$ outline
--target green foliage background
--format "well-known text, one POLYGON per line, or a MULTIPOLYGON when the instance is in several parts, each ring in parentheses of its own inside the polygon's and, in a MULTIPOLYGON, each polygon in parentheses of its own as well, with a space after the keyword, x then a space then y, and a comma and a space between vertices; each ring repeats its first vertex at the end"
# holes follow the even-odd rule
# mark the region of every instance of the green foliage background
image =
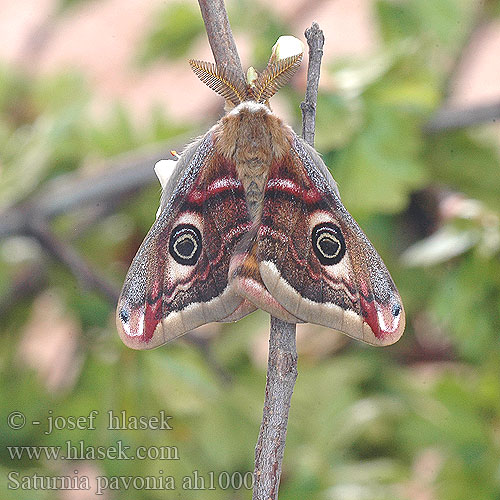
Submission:
MULTIPOLYGON (((490 215, 500 212, 500 161, 498 145, 488 127, 425 135, 421 129, 443 101, 448 77, 475 21, 475 2, 460 0, 379 0, 372 4, 383 44, 370 59, 338 61, 322 70, 338 83, 338 88, 319 95, 316 145, 338 182, 344 202, 381 253, 404 299, 408 326, 404 337, 397 345, 379 350, 351 342, 326 356, 303 355, 299 359, 299 377, 292 402, 280 499, 395 500, 424 498, 444 500, 500 499, 500 264, 498 248, 485 252, 483 226, 476 220, 454 221, 454 230, 478 235, 467 250, 429 266, 409 267, 399 258, 402 251, 421 238, 410 216, 411 193, 424 188, 440 186, 479 200, 490 215), (417 329, 418 319, 424 318, 428 327, 417 329)), ((43 460, 11 460, 7 445, 62 445, 69 439, 109 447, 121 439, 126 446, 177 446, 180 459, 166 462, 103 460, 96 464, 103 476, 175 476, 176 491, 117 491, 112 498, 136 499, 185 498, 250 499, 247 490, 182 491, 180 479, 196 470, 202 475, 251 471, 264 394, 265 370, 251 354, 268 321, 264 313, 256 313, 233 325, 224 325, 221 331, 202 344, 178 341, 152 352, 134 352, 121 345, 114 329, 113 306, 97 293, 83 290, 76 278, 60 264, 42 256, 46 273, 42 290, 56 290, 83 331, 78 350, 83 367, 71 391, 52 393, 18 358, 20 334, 30 314, 33 296, 25 296, 1 312, 0 391, 0 485, 3 499, 58 499, 56 492, 8 490, 7 473, 13 469, 25 474, 61 475, 65 463, 43 460), (7 415, 15 409, 24 412, 29 420, 46 421, 47 415, 87 415, 93 408, 101 414, 96 430, 59 431, 47 436, 35 425, 16 431, 6 427, 7 415), (171 431, 109 431, 104 423, 107 412, 125 410, 131 415, 156 415, 161 408, 174 417, 171 431)), ((155 110, 149 123, 136 125, 123 102, 107 123, 93 121, 89 112, 90 86, 77 73, 35 78, 4 65, 0 70, 0 148, 3 171, 0 180, 0 210, 30 198, 49 181, 81 167, 89 159, 106 158, 153 143, 177 140, 180 132, 199 133, 201 124, 172 124, 166 110, 155 110)), ((85 218, 78 212, 54 220, 54 230, 73 244, 104 277, 118 284, 135 249, 149 227, 157 205, 158 187, 153 185, 74 237, 72 232, 85 218), (128 228, 120 240, 108 227, 128 228)), ((167 5, 154 19, 134 57, 140 66, 192 55, 189 50, 204 33, 196 2, 167 5)), ((232 2, 229 13, 235 31, 246 32, 253 41, 255 67, 263 67, 276 37, 291 31, 282 20, 262 6, 253 9, 247 0, 232 2)), ((6 295, 26 263, 13 263, 0 254, 0 294, 6 295)), ((291 88, 283 90, 296 114, 296 130, 300 121, 298 104, 303 97, 291 88)), ((492 19, 500 13, 500 3, 491 0, 484 5, 485 18, 492 19)), ((62 2, 61 13, 75 3, 62 2)))

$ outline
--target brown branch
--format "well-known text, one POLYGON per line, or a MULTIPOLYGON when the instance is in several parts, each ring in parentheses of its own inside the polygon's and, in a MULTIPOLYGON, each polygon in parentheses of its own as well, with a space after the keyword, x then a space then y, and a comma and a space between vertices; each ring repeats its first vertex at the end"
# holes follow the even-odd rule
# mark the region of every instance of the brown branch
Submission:
MULTIPOLYGON (((116 205, 126 196, 149 184, 157 181, 152 166, 158 159, 168 157, 172 148, 160 148, 120 156, 106 163, 106 168, 91 177, 82 177, 80 172, 73 172, 59 179, 57 183, 47 183, 31 199, 0 212, 0 238, 14 235, 25 234, 37 240, 46 252, 66 266, 85 288, 98 291, 114 306, 118 300, 119 290, 114 283, 101 276, 71 245, 58 237, 50 228, 50 220, 63 213, 86 206, 116 205)), ((179 144, 185 142, 185 136, 174 141, 179 144)))
POLYGON ((489 3, 493 3, 489 0, 481 2, 477 2, 475 6, 476 11, 472 14, 473 19, 469 26, 465 35, 462 40, 459 47, 456 52, 456 56, 452 62, 447 75, 443 82, 442 87, 443 101, 446 105, 452 94, 456 80, 465 67, 466 68, 472 58, 476 57, 478 47, 483 29, 491 19, 489 3))
MULTIPOLYGON (((118 300, 119 289, 114 283, 101 276, 71 245, 58 237, 50 228, 50 220, 68 211, 94 205, 101 213, 118 204, 127 196, 150 184, 157 182, 152 166, 158 159, 169 157, 171 148, 163 147, 122 155, 110 160, 100 172, 90 177, 83 177, 79 171, 70 173, 59 179, 57 183, 47 183, 34 195, 28 200, 7 209, 0 213, 0 239, 14 235, 25 234, 36 239, 45 251, 68 268, 84 287, 98 291, 114 306, 118 300)), ((176 144, 186 143, 186 137, 182 136, 175 139, 176 144)))
MULTIPOLYGON (((269 353, 265 400, 261 427, 255 455, 255 466, 253 500, 277 500, 285 444, 290 404, 297 376, 296 325, 284 322, 276 318, 271 318, 271 328, 269 344, 269 353)), ((305 140, 313 147, 314 144, 315 115, 317 99, 321 60, 323 52, 324 36, 317 23, 313 23, 311 28, 307 29, 305 34, 309 47, 309 60, 305 101, 301 105, 303 117, 303 127, 302 134, 305 140)))
POLYGON ((29 297, 33 297, 46 286, 48 281, 46 267, 41 258, 41 262, 37 262, 22 270, 14 275, 11 281, 10 286, 6 293, 0 296, 0 318, 10 312, 15 305, 29 297))
POLYGON ((219 68, 227 70, 235 77, 245 82, 245 78, 241 63, 232 33, 224 4, 224 0, 198 0, 207 33, 208 38, 215 61, 219 68))
MULTIPOLYGON (((266 394, 260 431, 255 453, 254 487, 253 500, 274 500, 278 498, 278 493, 288 420, 289 408, 297 373, 296 326, 271 317, 268 366, 266 386, 266 394)), ((210 2, 199 0, 200 6, 207 31, 207 35, 217 64, 228 68, 236 74, 244 78, 236 48, 229 25, 223 1, 210 2)), ((306 34, 310 47, 314 47, 313 64, 309 66, 306 104, 308 108, 306 121, 308 130, 303 133, 311 145, 314 139, 314 122, 319 76, 319 62, 321 58, 324 37, 316 23, 306 34)))
POLYGON ((285 446, 289 412, 292 394, 297 376, 296 326, 271 316, 271 324, 265 398, 262 421, 255 451, 255 460, 253 500, 277 500, 284 450, 285 446))
POLYGON ((483 31, 489 22, 492 4, 490 0, 483 2, 477 2, 471 23, 466 34, 463 38, 455 57, 442 84, 442 103, 423 127, 423 133, 428 134, 435 134, 443 131, 468 127, 500 118, 500 102, 487 105, 480 105, 468 108, 458 109, 451 109, 449 103, 457 79, 477 53, 478 46, 481 41, 483 31))
MULTIPOLYGON (((57 216, 82 207, 121 200, 142 188, 158 182, 152 167, 157 160, 171 156, 172 142, 178 145, 185 144, 188 139, 185 135, 176 138, 170 143, 170 147, 158 147, 154 149, 121 155, 105 163, 104 167, 97 173, 91 176, 82 176, 81 170, 66 174, 53 183, 49 182, 42 186, 28 201, 9 208, 0 213, 0 238, 23 233, 27 223, 35 216, 39 219, 49 220, 57 216)), ((182 146, 178 146, 177 150, 182 150, 182 146)))
MULTIPOLYGON (((135 157, 124 166, 121 158, 116 162, 121 164, 120 169, 112 162, 109 169, 93 178, 83 179, 76 174, 57 186, 49 185, 28 203, 4 212, 5 217, 0 217, 0 237, 12 234, 26 233, 36 238, 50 254, 65 264, 82 283, 103 293, 114 303, 117 298, 117 290, 103 279, 99 277, 73 248, 57 238, 48 225, 50 219, 68 210, 107 200, 113 200, 152 182, 154 177, 151 166, 155 159, 164 157, 168 154, 156 152, 152 157, 147 156, 135 157)), ((295 343, 295 326, 271 317, 269 360, 266 388, 266 402, 264 406, 262 426, 256 450, 256 484, 254 498, 277 498, 291 397, 297 373, 297 357, 295 343)), ((199 1, 207 28, 207 32, 217 64, 228 67, 233 73, 244 78, 241 66, 222 1, 211 2, 199 1)), ((317 91, 313 89, 312 96, 307 100, 311 105, 313 125, 317 91)), ((308 78, 308 91, 311 84, 316 86, 319 76, 315 79, 308 78)), ((312 138, 307 139, 312 143, 312 138)))

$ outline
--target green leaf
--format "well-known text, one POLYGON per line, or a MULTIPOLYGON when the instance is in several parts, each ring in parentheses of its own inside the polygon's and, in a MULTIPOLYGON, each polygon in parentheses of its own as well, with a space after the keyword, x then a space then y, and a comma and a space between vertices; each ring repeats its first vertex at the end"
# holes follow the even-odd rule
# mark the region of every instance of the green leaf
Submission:
POLYGON ((487 142, 480 137, 475 138, 469 130, 446 133, 431 137, 426 143, 423 158, 429 166, 429 171, 433 172, 434 179, 458 191, 465 193, 474 198, 484 201, 490 206, 500 210, 500 199, 498 195, 500 191, 500 159, 498 153, 497 146, 491 142, 487 142))
POLYGON ((358 129, 362 121, 362 112, 361 108, 357 102, 346 99, 338 94, 326 94, 320 93, 318 99, 316 119, 315 146, 318 151, 327 151, 340 148, 345 147, 354 134, 358 129))
POLYGON ((383 106, 372 105, 367 108, 365 125, 349 146, 339 154, 338 162, 334 165, 330 165, 332 172, 338 183, 342 198, 348 209, 357 213, 396 212, 401 210, 406 206, 409 193, 414 189, 422 185, 426 179, 425 170, 415 154, 419 146, 418 124, 414 122, 405 114, 383 106))
POLYGON ((500 321, 496 315, 490 313, 500 300, 499 286, 500 266, 493 258, 488 260, 472 253, 454 269, 448 272, 433 294, 429 298, 432 312, 449 328, 455 344, 461 355, 469 359, 478 359, 487 354, 492 345, 497 341, 498 331, 500 331, 500 321))

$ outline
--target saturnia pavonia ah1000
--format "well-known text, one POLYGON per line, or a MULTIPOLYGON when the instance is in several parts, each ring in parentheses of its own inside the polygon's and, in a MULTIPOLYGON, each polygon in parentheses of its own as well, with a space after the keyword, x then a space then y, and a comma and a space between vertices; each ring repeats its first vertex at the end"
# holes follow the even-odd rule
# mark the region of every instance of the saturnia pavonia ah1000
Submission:
POLYGON ((375 249, 341 202, 337 185, 317 152, 299 137, 270 110, 268 100, 291 76, 300 64, 302 52, 283 59, 271 59, 266 69, 249 84, 240 83, 233 75, 211 63, 190 61, 193 71, 208 85, 234 107, 202 137, 185 148, 163 190, 157 218, 137 253, 127 274, 117 308, 117 326, 124 344, 137 349, 155 348, 205 323, 235 321, 258 308, 288 322, 308 322, 326 326, 373 345, 389 345, 400 339, 405 325, 405 316, 400 296, 386 267, 375 249))

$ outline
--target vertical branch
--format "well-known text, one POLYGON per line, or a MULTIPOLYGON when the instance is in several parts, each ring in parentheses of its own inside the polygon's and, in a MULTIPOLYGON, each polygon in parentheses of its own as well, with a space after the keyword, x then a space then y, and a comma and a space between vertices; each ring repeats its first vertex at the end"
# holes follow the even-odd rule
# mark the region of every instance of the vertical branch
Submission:
POLYGON ((255 453, 255 460, 253 500, 277 500, 282 466, 290 405, 297 374, 296 325, 271 317, 271 325, 264 409, 262 421, 255 453))
POLYGON ((245 77, 230 26, 226 10, 224 4, 224 0, 198 0, 200 8, 206 29, 208 38, 216 64, 221 68, 225 68, 238 78, 245 81, 245 77))
MULTIPOLYGON (((266 390, 262 421, 255 453, 255 462, 253 500, 277 500, 290 405, 297 374, 296 325, 271 317, 271 322, 266 390)), ((244 75, 229 24, 223 0, 198 0, 202 14, 211 48, 218 66, 225 67, 244 80, 244 75)), ((310 49, 310 57, 306 98, 302 105, 304 129, 303 136, 312 145, 314 141, 314 132, 315 114, 319 77, 319 66, 321 59, 324 36, 315 22, 306 33, 310 49)))
MULTIPOLYGON (((284 451, 291 398, 297 376, 296 325, 272 317, 271 326, 265 400, 261 427, 255 455, 255 464, 253 500, 277 500, 284 451)), ((315 115, 319 81, 321 60, 323 52, 324 36, 317 23, 313 23, 311 27, 305 33, 309 48, 309 58, 307 84, 305 100, 301 105, 303 117, 303 127, 302 134, 305 140, 312 146, 314 145, 315 115)))

